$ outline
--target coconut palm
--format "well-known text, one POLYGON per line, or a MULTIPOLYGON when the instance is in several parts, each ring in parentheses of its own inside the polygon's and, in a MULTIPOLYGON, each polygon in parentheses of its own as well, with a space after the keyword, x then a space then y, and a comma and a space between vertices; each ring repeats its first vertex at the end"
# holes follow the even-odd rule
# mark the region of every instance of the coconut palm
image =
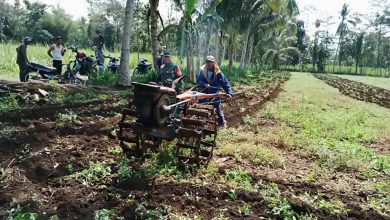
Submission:
POLYGON ((153 65, 155 70, 157 70, 157 59, 159 55, 158 52, 158 37, 157 39, 158 31, 158 18, 161 17, 158 10, 159 0, 149 0, 149 14, 148 12, 150 19, 150 29, 151 45, 153 61, 153 65))
POLYGON ((288 13, 291 17, 299 15, 299 8, 297 4, 296 0, 285 0, 286 8, 288 13))
POLYGON ((195 30, 192 17, 196 7, 198 0, 183 0, 185 1, 177 0, 173 0, 179 10, 183 11, 183 16, 180 20, 178 30, 178 38, 180 42, 180 56, 182 56, 186 48, 187 66, 187 76, 190 81, 195 81, 195 76, 193 66, 193 50, 194 44, 193 37, 194 33, 196 33, 196 28, 195 30))
POLYGON ((295 32, 294 26, 296 28, 295 24, 291 20, 288 24, 289 29, 283 29, 278 35, 278 31, 273 31, 268 38, 268 40, 274 48, 269 49, 262 57, 263 62, 270 65, 272 69, 278 69, 280 64, 284 61, 285 62, 293 59, 293 56, 299 56, 300 52, 298 48, 292 46, 296 41, 296 36, 291 35, 295 32))
POLYGON ((336 51, 335 57, 333 65, 333 72, 334 72, 336 61, 337 54, 338 56, 339 66, 341 66, 341 62, 342 58, 340 55, 342 52, 342 41, 346 33, 349 29, 348 24, 352 24, 354 27, 359 21, 360 23, 360 19, 356 17, 350 19, 348 16, 349 16, 350 10, 348 5, 344 3, 342 7, 342 9, 340 13, 341 21, 338 26, 336 33, 336 35, 339 35, 339 40, 338 45, 336 51))

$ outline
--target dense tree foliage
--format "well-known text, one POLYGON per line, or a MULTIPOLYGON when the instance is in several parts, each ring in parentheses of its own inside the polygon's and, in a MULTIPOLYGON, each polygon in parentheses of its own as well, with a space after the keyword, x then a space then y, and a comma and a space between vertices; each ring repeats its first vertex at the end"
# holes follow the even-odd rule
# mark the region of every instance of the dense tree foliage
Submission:
MULTIPOLYGON (((390 26, 390 10, 382 0, 376 0, 379 9, 365 18, 370 21, 362 28, 362 16, 351 11, 349 6, 344 4, 340 11, 337 32, 329 33, 327 23, 318 21, 314 24, 305 24, 302 20, 298 20, 299 10, 296 0, 172 0, 164 3, 164 7, 169 6, 169 15, 163 19, 159 11, 162 3, 157 0, 143 1, 135 0, 134 13, 131 25, 133 35, 130 51, 135 52, 151 52, 155 63, 159 50, 169 50, 187 64, 186 69, 190 79, 194 79, 194 75, 199 69, 206 54, 213 54, 220 65, 227 67, 228 71, 232 71, 236 62, 237 67, 241 72, 249 67, 282 68, 292 66, 314 71, 341 71, 347 67, 351 72, 364 73, 367 68, 376 68, 379 75, 387 74, 390 67, 390 39, 387 34, 390 26), (308 35, 304 27, 309 25, 314 25, 318 28, 313 36, 308 35), (172 16, 171 11, 176 11, 180 15, 172 16), (332 69, 325 67, 334 64, 332 69)), ((107 50, 120 50, 123 38, 125 4, 120 0, 87 0, 89 7, 89 13, 77 18, 71 16, 58 6, 54 7, 30 0, 15 0, 12 5, 4 0, 0 0, 0 42, 19 42, 25 36, 32 36, 36 43, 49 44, 56 35, 62 35, 66 44, 77 42, 79 46, 91 48, 99 39, 103 39, 107 50)))

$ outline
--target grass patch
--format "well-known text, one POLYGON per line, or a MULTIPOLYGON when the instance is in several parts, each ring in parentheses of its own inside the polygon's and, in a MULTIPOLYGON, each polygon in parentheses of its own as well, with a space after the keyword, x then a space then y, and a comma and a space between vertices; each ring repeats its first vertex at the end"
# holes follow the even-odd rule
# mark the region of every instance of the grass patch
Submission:
POLYGON ((34 220, 39 219, 39 214, 37 213, 31 212, 27 212, 23 210, 19 204, 15 207, 17 208, 12 208, 12 209, 7 212, 9 212, 9 216, 5 219, 16 220, 34 220))
POLYGON ((249 190, 251 190, 253 189, 252 182, 251 184, 252 179, 246 171, 242 170, 227 170, 225 176, 225 180, 228 184, 229 185, 234 188, 241 188, 249 190))
POLYGON ((157 175, 169 176, 173 177, 177 180, 181 180, 186 178, 186 171, 178 169, 177 165, 178 161, 177 157, 175 153, 175 149, 173 145, 169 144, 166 148, 161 149, 158 153, 153 153, 151 158, 145 161, 143 165, 136 169, 129 169, 128 165, 130 161, 126 158, 121 158, 118 163, 119 173, 118 172, 119 181, 130 178, 145 178, 149 179, 157 175))
POLYGON ((378 212, 386 215, 390 215, 390 182, 387 180, 380 180, 382 181, 377 181, 372 183, 368 185, 367 190, 369 192, 367 200, 368 202, 368 208, 370 208, 378 212))
POLYGON ((262 145, 261 142, 264 141, 263 137, 247 131, 245 132, 244 130, 231 128, 221 131, 218 137, 218 145, 221 147, 218 149, 218 153, 223 156, 233 156, 239 161, 243 159, 247 160, 251 163, 255 165, 260 165, 269 166, 275 168, 282 168, 284 165, 284 158, 276 152, 277 150, 268 148, 262 145))
POLYGON ((99 162, 93 163, 95 162, 90 162, 89 167, 85 169, 80 172, 70 175, 69 177, 73 178, 80 182, 84 185, 89 186, 98 186, 102 187, 103 185, 108 183, 111 182, 111 168, 103 162, 103 163, 99 162))
POLYGON ((339 215, 343 215, 347 216, 350 209, 346 208, 344 204, 340 201, 335 200, 331 200, 325 199, 323 194, 320 192, 318 192, 317 195, 310 195, 306 193, 306 194, 299 196, 299 199, 306 202, 314 208, 318 210, 326 211, 326 212, 335 214, 341 216, 339 215))
POLYGON ((0 97, 0 112, 5 112, 15 110, 21 107, 20 106, 19 100, 18 100, 16 95, 11 93, 10 94, 4 97, 0 97))
POLYGON ((260 183, 258 184, 257 185, 257 189, 260 194, 264 199, 269 209, 270 214, 278 219, 288 220, 292 219, 313 220, 318 218, 314 216, 315 215, 304 213, 298 213, 294 211, 289 203, 286 199, 281 196, 281 193, 278 187, 275 183, 265 184, 260 183))
POLYGON ((339 94, 338 90, 332 88, 308 74, 302 74, 296 73, 284 88, 286 92, 281 95, 275 103, 268 105, 266 109, 261 112, 259 116, 275 119, 291 124, 297 127, 299 131, 297 132, 291 129, 284 131, 279 134, 282 139, 290 143, 294 146, 312 154, 317 157, 319 166, 331 172, 336 171, 361 171, 370 170, 384 174, 390 173, 390 157, 376 153, 371 149, 365 147, 365 145, 373 142, 390 132, 390 113, 384 108, 354 100, 339 94))
POLYGON ((101 73, 97 72, 96 74, 89 77, 87 82, 89 85, 102 86, 115 86, 118 80, 118 74, 115 74, 110 71, 111 70, 106 69, 101 73))
POLYGON ((55 128, 60 129, 66 127, 70 127, 74 125, 78 125, 79 126, 83 124, 78 118, 77 114, 71 111, 69 111, 65 113, 60 113, 56 116, 55 127, 55 128))

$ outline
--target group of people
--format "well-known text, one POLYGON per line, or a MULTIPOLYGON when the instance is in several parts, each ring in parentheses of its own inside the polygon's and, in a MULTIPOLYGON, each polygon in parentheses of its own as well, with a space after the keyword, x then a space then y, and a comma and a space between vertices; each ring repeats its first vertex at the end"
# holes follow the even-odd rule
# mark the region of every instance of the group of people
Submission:
MULTIPOLYGON (((220 69, 214 57, 212 56, 207 56, 205 63, 201 68, 200 72, 197 78, 197 83, 201 92, 209 94, 217 93, 222 88, 230 97, 233 93, 232 89, 227 79, 220 69)), ((158 66, 156 82, 160 83, 166 86, 172 86, 168 84, 171 83, 176 79, 182 76, 182 73, 179 66, 171 62, 171 52, 160 53, 161 57, 157 61, 158 66)), ((54 44, 50 45, 47 53, 52 59, 52 65, 56 68, 59 75, 62 73, 62 59, 67 49, 64 47, 62 38, 61 36, 57 36, 54 44)), ((22 43, 17 49, 17 63, 19 67, 20 79, 23 83, 25 79, 24 74, 28 67, 27 47, 33 40, 29 37, 25 37, 22 43)), ((100 71, 103 71, 104 67, 104 58, 103 47, 104 43, 101 39, 95 48, 95 54, 98 66, 100 71)), ((213 102, 218 119, 218 126, 226 126, 226 121, 220 105, 220 100, 216 98, 213 102)), ((176 90, 180 93, 184 88, 184 82, 176 83, 176 90)))
MULTIPOLYGON (((205 65, 202 66, 199 74, 197 77, 197 83, 199 87, 201 92, 209 94, 214 94, 218 92, 222 88, 230 98, 233 94, 232 88, 230 84, 225 76, 220 69, 214 57, 210 55, 206 57, 205 61, 205 65)), ((168 52, 164 52, 161 56, 157 63, 158 65, 158 72, 157 77, 155 81, 165 86, 172 86, 166 83, 171 82, 178 78, 182 76, 182 73, 179 66, 172 63, 171 58, 171 54, 168 52)), ((204 102, 208 102, 212 101, 216 111, 217 116, 217 120, 218 126, 226 126, 226 120, 221 108, 221 102, 219 98, 214 100, 203 100, 204 102)), ((176 84, 176 90, 179 94, 183 90, 184 86, 183 82, 176 84)))
MULTIPOLYGON (((49 49, 48 49, 47 53, 52 59, 52 63, 53 67, 55 67, 57 71, 57 75, 62 73, 62 58, 66 51, 66 49, 63 45, 62 37, 61 36, 57 36, 54 44, 50 45, 49 49)), ((17 59, 16 61, 19 67, 19 74, 20 80, 21 82, 25 81, 25 79, 24 74, 28 67, 28 63, 29 63, 27 55, 27 46, 32 43, 32 38, 30 37, 25 37, 23 40, 22 44, 16 49, 17 55, 17 59)))
MULTIPOLYGON (((62 59, 66 51, 66 47, 63 44, 63 40, 61 36, 56 36, 54 44, 50 45, 47 53, 52 59, 52 66, 57 69, 57 74, 60 75, 62 74, 62 59)), ((19 67, 19 77, 21 82, 25 81, 24 74, 28 67, 27 46, 33 42, 32 37, 25 37, 22 43, 16 50, 17 54, 17 58, 16 62, 19 67)), ((105 57, 103 51, 103 45, 104 45, 103 41, 99 41, 95 48, 95 53, 97 64, 101 73, 104 69, 104 61, 105 57)))

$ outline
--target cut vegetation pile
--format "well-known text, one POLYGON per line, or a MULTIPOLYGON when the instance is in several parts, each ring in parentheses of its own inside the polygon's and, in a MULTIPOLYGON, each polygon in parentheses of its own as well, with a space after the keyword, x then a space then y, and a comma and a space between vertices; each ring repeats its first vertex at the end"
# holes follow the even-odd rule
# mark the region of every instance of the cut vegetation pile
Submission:
POLYGON ((317 78, 325 81, 329 85, 338 89, 343 94, 356 99, 372 103, 377 104, 384 107, 390 108, 390 91, 382 88, 351 80, 332 75, 322 74, 312 74, 317 78))

